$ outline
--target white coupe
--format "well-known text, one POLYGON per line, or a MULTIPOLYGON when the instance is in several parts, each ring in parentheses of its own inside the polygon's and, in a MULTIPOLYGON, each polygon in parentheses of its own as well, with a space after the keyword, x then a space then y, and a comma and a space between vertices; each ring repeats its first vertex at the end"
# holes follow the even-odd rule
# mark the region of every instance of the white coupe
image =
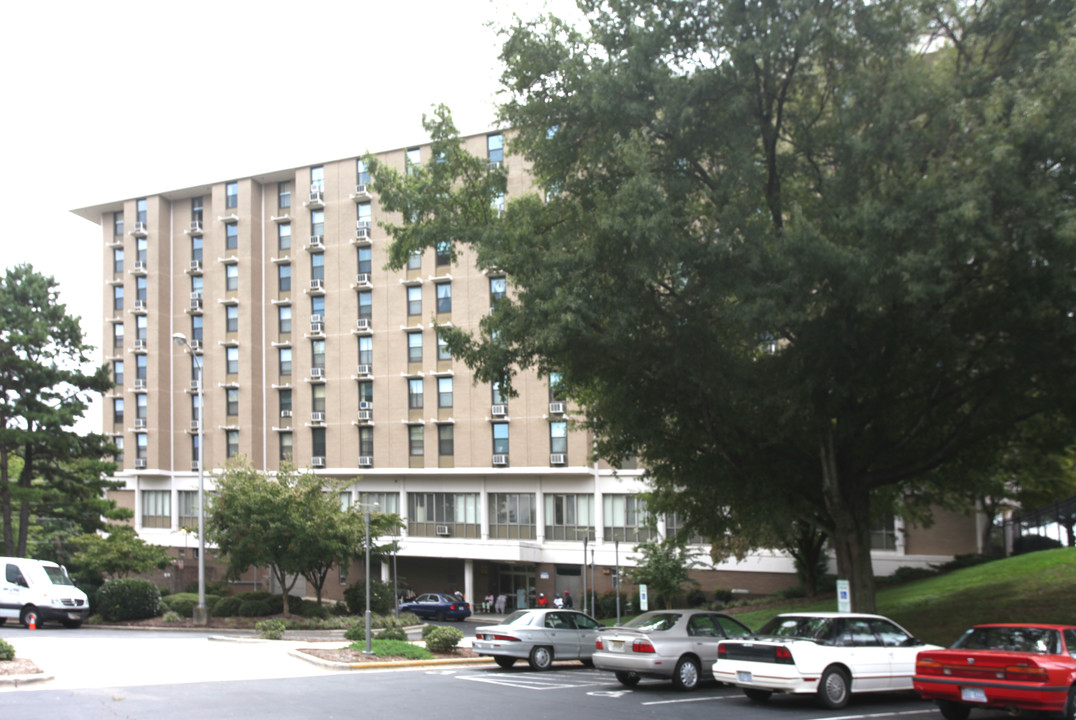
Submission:
POLYGON ((845 613, 792 613, 778 616, 765 625, 754 638, 722 641, 718 647, 718 658, 713 671, 716 680, 741 687, 750 700, 764 703, 775 693, 815 694, 823 706, 834 709, 844 707, 855 692, 911 691, 917 654, 922 650, 938 648, 926 644, 889 619, 878 615, 845 613))

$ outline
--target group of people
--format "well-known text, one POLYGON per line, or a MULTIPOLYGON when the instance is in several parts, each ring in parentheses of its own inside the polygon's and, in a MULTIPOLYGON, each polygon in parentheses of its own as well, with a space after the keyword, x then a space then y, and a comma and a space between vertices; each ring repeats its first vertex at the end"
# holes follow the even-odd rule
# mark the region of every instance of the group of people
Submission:
MULTIPOLYGON (((553 602, 553 607, 558 609, 565 608, 569 609, 573 607, 573 601, 569 591, 565 590, 563 594, 556 592, 553 602)), ((537 600, 537 607, 541 608, 545 608, 549 606, 548 598, 543 593, 539 593, 537 600)))

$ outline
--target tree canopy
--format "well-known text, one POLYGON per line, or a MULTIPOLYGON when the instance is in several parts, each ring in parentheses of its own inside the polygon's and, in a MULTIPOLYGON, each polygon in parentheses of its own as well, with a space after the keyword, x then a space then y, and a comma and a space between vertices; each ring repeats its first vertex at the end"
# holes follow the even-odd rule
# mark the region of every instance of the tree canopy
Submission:
POLYGON ((470 249, 479 266, 505 270, 512 290, 473 334, 445 328, 451 352, 475 367, 478 380, 509 382, 522 367, 559 373, 562 391, 585 408, 603 458, 641 457, 654 484, 697 529, 717 536, 753 514, 808 521, 828 535, 857 610, 875 608, 869 532, 880 508, 938 490, 951 464, 1011 440, 1023 422, 1049 412, 1071 419, 1076 371, 1074 178, 1076 138, 1076 64, 1072 2, 992 0, 969 2, 765 0, 754 1, 584 0, 589 26, 579 29, 552 17, 519 22, 505 31, 502 121, 509 130, 509 150, 523 157, 538 187, 494 211, 506 172, 465 153, 446 107, 426 119, 436 161, 405 175, 372 161, 373 184, 384 206, 404 219, 390 226, 395 265, 415 250, 450 243, 470 249))
POLYGON ((99 393, 113 386, 106 366, 93 367, 90 362, 91 346, 85 344, 78 317, 69 315, 52 278, 39 274, 26 264, 7 269, 0 281, 0 514, 2 518, 4 554, 25 557, 31 526, 38 516, 74 522, 85 533, 103 528, 107 519, 121 519, 131 515, 103 497, 106 490, 123 485, 110 479, 115 465, 103 459, 114 451, 106 436, 92 433, 80 435, 71 428, 86 413, 92 393, 99 393))

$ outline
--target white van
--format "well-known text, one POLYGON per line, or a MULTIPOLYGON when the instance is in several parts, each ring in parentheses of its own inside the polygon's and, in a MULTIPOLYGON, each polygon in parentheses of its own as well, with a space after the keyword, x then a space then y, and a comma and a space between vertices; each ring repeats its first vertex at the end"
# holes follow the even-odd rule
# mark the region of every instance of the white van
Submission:
POLYGON ((46 621, 60 621, 65 627, 78 628, 89 614, 89 603, 86 593, 74 586, 65 569, 54 562, 22 558, 0 557, 0 625, 10 618, 17 618, 26 627, 37 626, 46 621))

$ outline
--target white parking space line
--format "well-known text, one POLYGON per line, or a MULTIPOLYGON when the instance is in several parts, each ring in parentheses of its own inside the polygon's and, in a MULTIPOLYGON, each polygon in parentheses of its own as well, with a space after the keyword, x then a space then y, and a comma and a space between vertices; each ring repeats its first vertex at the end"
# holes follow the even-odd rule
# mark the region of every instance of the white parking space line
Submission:
MULTIPOLYGON (((645 706, 662 705, 683 703, 702 702, 718 700, 726 700, 732 697, 739 697, 732 695, 725 695, 723 696, 699 697, 669 700, 644 702, 640 704, 645 706)), ((830 720, 836 720, 834 719, 827 719, 830 720)))
POLYGON ((457 679, 462 679, 516 688, 535 690, 552 690, 599 686, 608 685, 608 680, 600 676, 594 677, 588 677, 579 673, 557 673, 492 673, 488 674, 480 673, 462 675, 457 679))
POLYGON ((806 720, 868 720, 878 718, 898 717, 916 715, 929 714, 934 715, 938 712, 936 707, 932 706, 918 710, 894 712, 867 714, 812 718, 806 720))

